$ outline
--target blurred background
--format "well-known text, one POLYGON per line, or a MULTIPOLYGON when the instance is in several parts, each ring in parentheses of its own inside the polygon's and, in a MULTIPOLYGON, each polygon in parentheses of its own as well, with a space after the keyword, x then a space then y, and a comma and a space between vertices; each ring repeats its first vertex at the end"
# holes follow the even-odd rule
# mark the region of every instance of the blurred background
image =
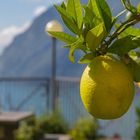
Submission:
MULTIPOLYGON (((65 140, 69 140, 73 137, 73 140, 91 140, 100 139, 131 140, 135 139, 140 140, 140 90, 137 85, 135 88, 136 92, 134 100, 130 109, 124 116, 118 119, 109 121, 99 120, 91 117, 84 108, 79 95, 79 85, 80 77, 86 65, 73 64, 69 61, 68 56, 69 50, 62 48, 63 43, 50 37, 45 31, 46 24, 55 23, 55 25, 67 32, 69 32, 64 25, 55 9, 54 9, 53 4, 59 4, 64 0, 13 0, 11 1, 0 1, 0 20, 1 18, 0 27, 0 112, 0 140, 44 140, 42 139, 53 140, 61 139, 57 134, 64 134, 69 136, 62 139, 65 140), (14 138, 11 137, 7 138, 4 136, 7 131, 8 128, 9 135, 14 135, 14 138), (2 112, 13 113, 6 116, 7 117, 1 115, 2 112), (18 123, 16 127, 11 126, 12 123, 18 123), (18 113, 27 113, 26 115, 21 114, 20 118, 18 113), (53 136, 48 134, 55 134, 53 136), (28 117, 28 119, 24 120, 28 117)), ((108 0, 114 15, 123 9, 119 1, 116 2, 108 0)), ((80 52, 75 54, 77 60, 81 56, 80 52)), ((135 5, 140 0, 133 0, 135 5)), ((82 0, 83 4, 87 2, 87 0, 82 0)))

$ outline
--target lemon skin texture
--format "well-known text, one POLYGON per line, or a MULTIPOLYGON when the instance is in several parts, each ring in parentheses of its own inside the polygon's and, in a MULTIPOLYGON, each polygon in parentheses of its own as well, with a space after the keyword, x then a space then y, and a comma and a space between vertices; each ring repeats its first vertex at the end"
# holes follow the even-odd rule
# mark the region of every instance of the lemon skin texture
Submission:
POLYGON ((121 62, 110 57, 106 56, 98 56, 86 67, 82 75, 80 83, 80 92, 81 98, 86 109, 90 114, 97 118, 102 119, 115 119, 120 117, 125 113, 126 113, 132 102, 134 95, 134 84, 133 79, 127 67, 121 62))

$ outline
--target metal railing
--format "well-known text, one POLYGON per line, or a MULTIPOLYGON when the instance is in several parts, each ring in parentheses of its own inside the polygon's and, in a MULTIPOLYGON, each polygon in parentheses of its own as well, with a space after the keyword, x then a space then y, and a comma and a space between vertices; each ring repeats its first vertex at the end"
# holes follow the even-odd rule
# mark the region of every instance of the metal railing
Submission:
MULTIPOLYGON (((53 107, 53 102, 52 104, 53 97, 51 93, 51 82, 49 78, 0 78, 0 106, 1 110, 8 111, 32 111, 38 115, 47 113, 51 112, 53 107)), ((69 122, 73 122, 77 120, 78 118, 82 117, 86 114, 81 101, 79 93, 79 79, 77 78, 65 78, 60 77, 56 79, 56 88, 57 102, 58 108, 62 113, 63 114, 65 119, 69 122)))

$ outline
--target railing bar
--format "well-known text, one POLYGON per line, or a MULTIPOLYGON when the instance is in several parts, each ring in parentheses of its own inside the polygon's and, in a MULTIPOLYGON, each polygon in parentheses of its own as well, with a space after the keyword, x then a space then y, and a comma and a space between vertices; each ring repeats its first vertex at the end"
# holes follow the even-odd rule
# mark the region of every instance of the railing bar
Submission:
POLYGON ((73 82, 79 82, 80 80, 80 78, 78 77, 56 77, 56 80, 60 81, 73 82))
MULTIPOLYGON (((51 78, 45 77, 0 77, 0 81, 49 81, 50 79, 51 78)), ((56 77, 56 81, 60 81, 73 82, 79 82, 80 80, 80 78, 76 77, 56 77)))
POLYGON ((5 78, 1 77, 0 80, 1 81, 9 81, 7 82, 12 81, 48 81, 51 79, 47 78, 45 78, 41 77, 43 78, 39 77, 9 77, 11 78, 7 77, 3 77, 5 78))

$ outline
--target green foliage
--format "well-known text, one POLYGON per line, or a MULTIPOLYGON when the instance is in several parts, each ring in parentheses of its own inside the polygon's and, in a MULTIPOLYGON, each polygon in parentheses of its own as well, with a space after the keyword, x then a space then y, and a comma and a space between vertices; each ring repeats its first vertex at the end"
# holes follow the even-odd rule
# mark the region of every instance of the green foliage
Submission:
POLYGON ((68 44, 70 44, 76 41, 76 38, 68 34, 61 32, 55 32, 49 31, 47 32, 53 36, 57 37, 58 39, 67 43, 68 44))
MULTIPOLYGON (((119 35, 119 38, 124 38, 122 37, 130 36, 139 37, 140 35, 140 29, 138 28, 132 27, 132 26, 128 28, 119 35)), ((118 27, 120 25, 115 25, 118 27)))
POLYGON ((89 54, 84 55, 79 61, 78 63, 82 64, 87 63, 89 63, 95 58, 96 54, 91 53, 87 53, 89 54))
POLYGON ((42 129, 44 133, 57 134, 66 134, 68 130, 68 127, 62 116, 59 112, 56 112, 47 117, 44 116, 39 119, 38 122, 41 129, 41 131, 42 129))
POLYGON ((16 135, 16 140, 40 140, 42 139, 44 135, 42 130, 40 128, 36 121, 36 118, 34 117, 30 119, 26 122, 25 121, 21 123, 20 128, 17 130, 16 135))
POLYGON ((91 29, 93 28, 91 27, 95 27, 97 24, 98 22, 99 24, 100 20, 96 18, 95 14, 93 12, 90 8, 85 5, 83 5, 83 6, 85 13, 83 18, 83 22, 85 26, 87 31, 91 29))
POLYGON ((88 31, 86 38, 86 41, 89 48, 93 53, 102 41, 104 37, 105 33, 103 24, 102 23, 98 25, 92 29, 88 31))
POLYGON ((140 63, 139 65, 138 61, 134 61, 133 59, 129 59, 129 63, 127 65, 130 70, 130 71, 132 74, 133 78, 135 82, 139 82, 140 80, 140 73, 139 75, 140 69, 140 63))
MULTIPOLYGON (((60 7, 62 6, 55 6, 55 7, 60 14, 64 22, 69 29, 74 33, 79 35, 81 32, 81 30, 76 26, 78 25, 76 25, 74 20, 71 16, 66 10, 67 9, 60 7)), ((57 38, 58 37, 54 36, 55 37, 57 38)))
MULTIPOLYGON (((88 6, 87 6, 92 12, 94 16, 92 20, 91 21, 95 24, 93 24, 94 26, 92 28, 98 25, 98 23, 104 22, 104 26, 105 26, 107 32, 109 32, 111 28, 112 20, 112 15, 109 7, 105 0, 89 0, 88 6)), ((85 15, 90 15, 86 13, 88 12, 87 11, 85 7, 86 12, 85 10, 85 15)))
POLYGON ((75 126, 70 133, 71 136, 73 140, 92 140, 96 139, 98 135, 97 134, 98 124, 96 120, 87 118, 88 119, 82 119, 78 121, 75 125, 75 126))
POLYGON ((69 59, 72 61, 70 62, 74 62, 74 53, 76 49, 82 49, 83 39, 84 38, 78 38, 77 41, 71 44, 69 55, 69 59))
POLYGON ((95 0, 89 0, 89 2, 87 8, 88 6, 90 10, 94 13, 96 18, 99 17, 97 18, 101 19, 100 11, 99 10, 101 9, 98 8, 97 1, 95 0))
MULTIPOLYGON (((110 9, 106 1, 107 0, 96 0, 96 2, 99 10, 99 12, 102 18, 107 32, 109 32, 111 28, 112 22, 112 14, 110 9)), ((95 1, 95 0, 92 0, 94 1, 95 1)))
POLYGON ((126 54, 131 50, 136 49, 134 48, 140 47, 140 38, 136 38, 132 36, 127 36, 122 38, 121 38, 117 40, 109 47, 108 52, 112 53, 117 54, 120 56, 124 56, 126 54))
POLYGON ((78 49, 82 50, 86 53, 89 52, 90 49, 92 52, 96 50, 96 48, 100 45, 102 41, 105 37, 107 33, 111 29, 112 21, 112 17, 111 12, 108 5, 105 0, 101 1, 93 0, 89 0, 89 3, 86 5, 82 5, 80 2, 80 0, 68 0, 67 3, 67 4, 62 3, 61 6, 55 6, 56 9, 60 14, 63 20, 66 25, 71 31, 77 35, 77 41, 76 39, 74 43, 74 38, 70 37, 72 36, 65 33, 48 32, 52 35, 52 36, 60 40, 65 42, 69 46, 70 50, 69 57, 72 62, 74 62, 74 53, 76 49, 78 49), (86 31, 85 33, 84 27, 85 25, 86 31), (85 40, 81 40, 81 38, 83 39, 85 40))
POLYGON ((48 116, 44 116, 37 118, 34 117, 28 120, 23 122, 18 130, 17 129, 16 136, 16 140, 42 140, 44 136, 45 133, 55 134, 57 133, 61 134, 65 134, 68 130, 67 124, 65 122, 60 113, 57 112, 48 116))
POLYGON ((68 0, 66 11, 67 9, 67 11, 71 16, 74 20, 79 29, 83 28, 82 27, 83 21, 82 11, 82 7, 80 3, 80 0, 68 0))
POLYGON ((36 118, 37 117, 33 117, 27 120, 22 122, 19 128, 16 132, 16 140, 42 140, 44 136, 44 134, 70 134, 73 140, 93 140, 99 136, 97 133, 98 129, 98 124, 97 120, 89 118, 81 119, 76 123, 74 127, 71 128, 71 131, 68 127, 68 126, 64 120, 60 113, 56 112, 52 114, 51 114, 48 116, 43 116, 36 118))
POLYGON ((95 140, 97 138, 97 134, 98 124, 96 120, 92 119, 81 119, 81 121, 80 119, 70 133, 71 136, 73 140, 95 140))
MULTIPOLYGON (((65 33, 49 32, 52 36, 66 43, 66 47, 70 49, 69 56, 70 61, 75 62, 74 56, 75 50, 81 50, 85 53, 83 57, 79 60, 79 63, 89 63, 96 57, 100 55, 115 54, 121 59, 128 55, 131 57, 130 51, 136 51, 140 46, 140 29, 133 25, 140 23, 140 3, 135 7, 131 2, 131 0, 121 0, 124 7, 124 9, 114 17, 113 16, 109 6, 106 0, 88 0, 87 4, 80 3, 80 0, 67 0, 66 4, 64 2, 59 6, 55 6, 56 9, 60 14, 63 21, 67 27, 71 32, 75 34, 74 37, 65 33), (125 13, 127 18, 119 20, 117 19, 125 13)), ((140 81, 139 74, 138 75, 139 66, 134 58, 135 65, 130 64, 132 70, 133 68, 132 74, 136 76, 134 76, 134 81, 140 81)))
POLYGON ((137 10, 140 14, 140 1, 137 6, 137 10))

